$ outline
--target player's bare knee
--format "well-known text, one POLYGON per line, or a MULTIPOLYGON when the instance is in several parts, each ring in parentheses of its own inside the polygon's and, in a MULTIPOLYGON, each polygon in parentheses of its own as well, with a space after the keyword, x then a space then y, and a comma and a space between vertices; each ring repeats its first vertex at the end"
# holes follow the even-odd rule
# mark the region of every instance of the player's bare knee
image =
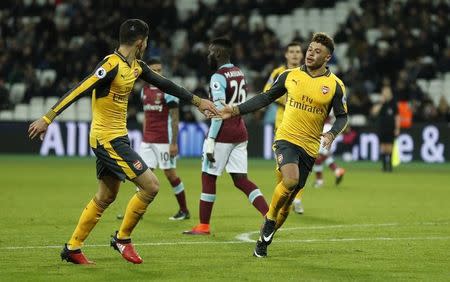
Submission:
POLYGON ((111 203, 113 203, 116 198, 117 194, 118 193, 108 192, 104 192, 100 193, 98 192, 95 197, 97 204, 104 208, 108 207, 111 203))
POLYGON ((153 200, 156 196, 158 193, 158 191, 147 191, 142 189, 137 192, 137 197, 147 204, 153 201, 153 200))
POLYGON ((299 182, 299 179, 297 178, 293 178, 283 177, 283 179, 282 181, 284 186, 290 190, 292 190, 293 191, 297 186, 299 182))
POLYGON ((157 181, 151 181, 142 187, 142 191, 144 191, 146 193, 154 194, 156 195, 159 191, 159 186, 160 188, 159 181, 155 180, 157 181))

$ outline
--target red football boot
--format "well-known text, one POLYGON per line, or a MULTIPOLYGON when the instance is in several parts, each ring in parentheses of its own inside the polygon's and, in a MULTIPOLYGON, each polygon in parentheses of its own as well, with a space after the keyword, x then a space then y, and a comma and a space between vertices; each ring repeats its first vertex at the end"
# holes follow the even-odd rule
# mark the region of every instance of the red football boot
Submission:
POLYGON ((120 253, 124 259, 135 264, 140 264, 144 261, 143 260, 139 255, 134 248, 133 244, 131 243, 131 239, 118 239, 117 236, 118 231, 116 231, 116 235, 112 236, 111 243, 111 247, 112 247, 120 253))
POLYGON ((66 243, 61 253, 61 259, 76 264, 94 264, 94 262, 89 260, 88 259, 83 253, 80 249, 74 250, 70 250, 67 248, 67 244, 66 243))

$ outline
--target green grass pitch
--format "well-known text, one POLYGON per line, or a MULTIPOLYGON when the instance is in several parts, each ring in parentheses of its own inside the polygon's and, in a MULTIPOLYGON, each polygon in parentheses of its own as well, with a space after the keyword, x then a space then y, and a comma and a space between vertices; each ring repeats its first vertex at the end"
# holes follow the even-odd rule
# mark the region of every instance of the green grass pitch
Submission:
MULTIPOLYGON (((97 188, 95 173, 95 158, 67 158, 16 156, 0 156, 0 281, 268 281, 332 281, 353 280, 366 281, 405 280, 450 281, 450 164, 432 165, 414 163, 400 166, 393 174, 382 174, 378 163, 345 163, 347 173, 340 187, 335 188, 332 174, 326 170, 326 185, 321 189, 312 189, 310 177, 304 199, 305 215, 297 215, 292 213, 268 250, 270 256, 264 260, 252 257, 254 242, 262 219, 243 194, 233 186, 230 176, 224 174, 218 181, 216 202, 212 211, 212 236, 189 236, 180 234, 198 223, 198 202, 201 189, 200 174, 201 164, 199 159, 182 159, 178 161, 178 173, 186 187, 188 204, 192 216, 190 220, 175 223, 167 219, 177 211, 176 201, 161 171, 156 171, 162 185, 159 195, 133 233, 133 240, 144 261, 143 265, 133 265, 123 260, 109 245, 109 237, 120 225, 117 215, 123 212, 134 189, 129 181, 122 186, 117 199, 104 214, 101 220, 89 237, 83 250, 96 265, 86 267, 61 262, 59 255, 62 246, 69 238, 85 205, 93 196, 97 188)), ((249 177, 260 187, 269 202, 274 188, 273 161, 249 160, 249 177)))

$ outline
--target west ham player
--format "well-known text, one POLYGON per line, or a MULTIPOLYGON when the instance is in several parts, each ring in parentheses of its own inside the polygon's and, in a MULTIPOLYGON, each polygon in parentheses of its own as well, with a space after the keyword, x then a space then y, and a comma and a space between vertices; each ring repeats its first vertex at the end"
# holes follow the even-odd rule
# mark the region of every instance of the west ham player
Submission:
POLYGON ((348 120, 345 89, 343 82, 327 68, 327 62, 331 59, 334 48, 334 42, 329 36, 323 33, 314 34, 307 50, 305 64, 300 67, 283 72, 268 91, 236 106, 225 106, 220 113, 223 119, 234 117, 254 111, 266 106, 287 92, 287 98, 285 110, 282 122, 276 132, 274 146, 277 162, 282 175, 282 181, 276 186, 269 209, 267 213, 253 254, 257 257, 267 257, 267 247, 272 241, 275 232, 285 221, 289 213, 290 206, 297 193, 303 188, 317 156, 322 135, 324 147, 328 149, 337 135, 345 129, 348 120), (322 133, 323 126, 332 108, 337 119, 329 131, 322 133))
MULTIPOLYGON (((247 142, 248 138, 245 124, 242 118, 238 116, 225 121, 219 118, 213 118, 208 134, 203 147, 202 176, 202 190, 199 209, 200 223, 191 230, 183 232, 184 234, 205 235, 210 234, 210 219, 214 202, 216 197, 216 178, 222 174, 224 168, 230 174, 236 187, 246 194, 251 204, 264 216, 269 208, 261 192, 256 185, 247 178, 247 142)), ((212 98, 216 107, 222 108, 224 103, 231 106, 238 105, 246 100, 246 84, 244 75, 239 68, 230 63, 232 44, 230 40, 223 38, 219 38, 212 41, 209 47, 208 61, 211 69, 215 71, 210 80, 210 89, 212 98)))
MULTIPOLYGON (((178 212, 173 216, 168 219, 172 220, 180 220, 189 219, 190 215, 186 204, 186 200, 183 183, 176 173, 176 157, 178 153, 178 147, 177 142, 178 136, 179 114, 179 99, 171 95, 166 94, 156 87, 149 84, 144 86, 141 92, 141 97, 143 104, 144 114, 145 112, 143 127, 143 140, 139 153, 150 169, 153 170, 158 167, 163 170, 166 177, 171 185, 179 206, 178 212)), ((151 59, 148 63, 150 69, 159 74, 162 74, 162 65, 160 61, 156 59, 151 59)))
POLYGON ((82 245, 97 223, 105 210, 116 198, 121 182, 128 179, 141 188, 129 201, 120 229, 112 236, 111 246, 121 254, 124 259, 136 264, 142 263, 142 259, 135 250, 131 240, 131 234, 142 216, 159 191, 159 183, 152 171, 148 169, 142 159, 130 146, 126 124, 128 99, 136 80, 140 78, 164 91, 194 104, 204 113, 218 113, 212 102, 194 95, 176 84, 152 71, 141 59, 147 47, 149 29, 146 23, 138 19, 128 19, 120 26, 119 37, 119 48, 112 54, 107 56, 100 62, 92 73, 57 101, 55 105, 41 118, 33 122, 29 127, 28 132, 31 139, 40 136, 41 141, 49 125, 61 112, 82 96, 91 96, 93 116, 90 133, 90 145, 97 158, 96 164, 99 183, 98 190, 94 197, 83 210, 72 236, 61 252, 62 259, 75 264, 91 264, 81 250, 82 245))

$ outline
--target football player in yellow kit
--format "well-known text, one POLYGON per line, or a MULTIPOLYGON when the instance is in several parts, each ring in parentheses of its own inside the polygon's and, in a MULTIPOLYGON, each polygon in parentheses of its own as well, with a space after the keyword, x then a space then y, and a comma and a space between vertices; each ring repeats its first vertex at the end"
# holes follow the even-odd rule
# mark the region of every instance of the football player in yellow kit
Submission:
POLYGON ((99 187, 97 193, 84 209, 72 236, 61 252, 61 259, 77 264, 92 264, 81 251, 81 246, 99 220, 105 209, 115 200, 121 182, 127 179, 133 182, 141 188, 130 200, 126 209, 123 221, 119 229, 112 237, 111 246, 119 252, 124 259, 136 264, 142 263, 142 259, 135 250, 131 242, 131 233, 160 189, 158 180, 142 159, 131 147, 127 134, 126 121, 128 100, 136 80, 141 79, 172 95, 191 102, 202 112, 213 113, 217 111, 212 102, 196 96, 153 71, 141 60, 146 49, 149 30, 148 26, 144 21, 137 19, 128 19, 120 26, 119 37, 119 48, 102 60, 91 74, 62 97, 57 102, 44 116, 31 124, 28 131, 31 139, 39 136, 42 140, 50 123, 65 109, 82 96, 91 96, 93 115, 90 134, 90 145, 97 158, 96 164, 99 187))
POLYGON ((274 147, 277 163, 282 176, 281 180, 276 186, 269 209, 265 217, 261 232, 253 254, 257 257, 267 257, 267 247, 272 241, 275 232, 284 222, 289 214, 290 206, 295 196, 304 186, 318 153, 322 136, 324 147, 329 148, 335 137, 345 129, 348 121, 345 88, 341 80, 328 69, 327 62, 331 59, 334 48, 334 41, 324 33, 315 33, 307 49, 305 64, 297 68, 287 70, 281 74, 268 91, 236 106, 226 106, 220 111, 223 119, 252 112, 266 106, 280 97, 287 93, 287 97, 283 119, 276 133, 274 147), (323 126, 332 108, 336 118, 332 128, 328 131, 322 134, 323 126))

